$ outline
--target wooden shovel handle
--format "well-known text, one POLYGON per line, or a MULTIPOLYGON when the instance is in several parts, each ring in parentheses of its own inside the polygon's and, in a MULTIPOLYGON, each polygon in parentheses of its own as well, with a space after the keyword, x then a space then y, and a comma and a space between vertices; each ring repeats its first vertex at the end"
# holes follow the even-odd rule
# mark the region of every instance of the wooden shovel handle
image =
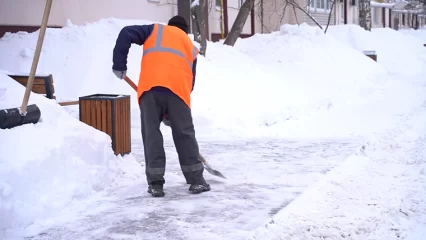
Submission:
POLYGON ((26 89, 22 103, 21 108, 21 113, 22 115, 26 115, 28 102, 32 89, 37 67, 40 56, 44 38, 47 26, 49 16, 52 4, 52 0, 46 0, 46 3, 40 30, 38 39, 35 52, 33 59, 29 77, 27 83, 26 89))
POLYGON ((137 91, 137 87, 133 81, 126 75, 124 78, 125 81, 136 91, 137 91))

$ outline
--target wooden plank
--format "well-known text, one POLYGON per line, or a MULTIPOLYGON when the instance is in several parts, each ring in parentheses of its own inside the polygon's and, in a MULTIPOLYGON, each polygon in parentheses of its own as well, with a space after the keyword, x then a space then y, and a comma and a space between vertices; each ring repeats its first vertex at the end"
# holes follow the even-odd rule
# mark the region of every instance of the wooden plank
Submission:
POLYGON ((120 116, 119 116, 121 120, 120 121, 120 132, 121 130, 120 139, 120 153, 123 153, 125 149, 124 147, 125 143, 125 125, 124 118, 125 120, 124 109, 124 103, 125 99, 121 99, 120 102, 121 108, 120 112, 120 116))
POLYGON ((81 104, 79 108, 80 114, 80 121, 84 123, 85 123, 85 118, 84 109, 85 111, 84 106, 84 100, 81 100, 80 102, 81 104))
POLYGON ((102 131, 106 133, 107 133, 107 110, 106 112, 107 107, 107 103, 106 101, 102 101, 101 106, 101 112, 102 124, 101 131, 102 131))
POLYGON ((126 120, 127 124, 126 128, 127 132, 126 141, 127 143, 126 152, 131 152, 131 122, 130 113, 131 115, 130 106, 130 97, 127 97, 126 102, 126 120))
POLYGON ((127 110, 127 100, 125 97, 123 100, 123 116, 122 114, 123 122, 123 147, 122 152, 123 154, 126 153, 127 149, 127 140, 128 136, 127 129, 127 114, 126 116, 127 110))
POLYGON ((79 101, 68 101, 66 102, 59 102, 58 104, 62 106, 77 105, 79 104, 79 101))
POLYGON ((106 110, 107 114, 107 133, 112 139, 112 105, 110 100, 105 101, 107 102, 107 112, 106 110))
POLYGON ((115 128, 115 138, 113 140, 115 144, 115 147, 114 152, 116 155, 118 154, 119 144, 120 141, 116 141, 120 139, 120 138, 119 134, 120 130, 119 114, 120 107, 119 105, 119 101, 115 100, 112 101, 115 101, 115 115, 113 116, 115 121, 114 120, 115 128))
POLYGON ((96 105, 96 100, 91 100, 90 103, 90 110, 91 122, 91 126, 95 127, 96 129, 96 110, 95 112, 96 105))
POLYGON ((91 125, 91 121, 90 108, 90 100, 85 100, 86 110, 85 109, 86 119, 86 123, 89 125, 91 125))
POLYGON ((46 94, 46 89, 44 85, 33 85, 32 90, 32 92, 42 94, 46 94))
MULTIPOLYGON (((11 76, 11 78, 12 78, 19 83, 25 86, 27 85, 28 79, 29 77, 22 76, 16 77, 11 76)), ((34 78, 33 85, 45 85, 45 83, 44 78, 34 78)))
POLYGON ((121 150, 122 139, 121 132, 122 134, 121 127, 121 111, 121 100, 117 99, 119 100, 116 100, 116 110, 115 114, 116 124, 116 136, 115 140, 116 146, 115 152, 116 150, 116 156, 121 150))
POLYGON ((127 98, 124 99, 124 104, 123 115, 124 121, 123 125, 124 135, 123 143, 124 143, 123 149, 123 153, 126 153, 128 150, 128 124, 127 119, 128 121, 127 115, 128 109, 127 102, 127 98))
POLYGON ((96 108, 96 128, 101 131, 102 129, 102 120, 101 116, 102 118, 101 109, 101 103, 104 101, 100 100, 98 100, 95 102, 96 108))
POLYGON ((124 103, 124 99, 120 99, 120 109, 119 116, 118 116, 120 119, 120 147, 119 152, 122 153, 123 153, 124 147, 124 143, 125 139, 124 134, 124 113, 123 115, 124 106, 123 108, 124 103))

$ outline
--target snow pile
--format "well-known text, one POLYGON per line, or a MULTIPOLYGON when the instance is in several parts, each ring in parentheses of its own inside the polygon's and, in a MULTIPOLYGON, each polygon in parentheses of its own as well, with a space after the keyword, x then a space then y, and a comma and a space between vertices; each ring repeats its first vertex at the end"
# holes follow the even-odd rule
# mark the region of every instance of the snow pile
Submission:
MULTIPOLYGON (((68 22, 67 26, 61 29, 51 28, 47 29, 39 62, 37 69, 37 73, 52 73, 55 86, 55 90, 58 100, 75 100, 81 96, 100 93, 122 92, 128 94, 135 94, 132 90, 117 79, 111 70, 112 62, 112 52, 118 32, 125 24, 137 24, 148 23, 144 21, 122 21, 115 19, 111 19, 93 23, 89 23, 84 26, 78 26, 68 22)), ((2 57, 0 61, 0 69, 12 73, 29 73, 31 66, 39 31, 31 33, 22 32, 14 34, 7 33, 4 37, 0 39, 0 48, 2 53, 2 57)), ((142 49, 132 45, 132 50, 129 55, 128 62, 135 62, 140 56, 142 49)), ((132 73, 138 73, 139 69, 136 63, 128 70, 132 73)))
MULTIPOLYGON (((10 129, 0 130, 0 233, 7 228, 13 228, 24 227, 38 219, 50 216, 74 200, 84 198, 93 193, 98 192, 116 184, 125 177, 137 177, 128 169, 142 169, 131 164, 136 162, 130 157, 125 159, 115 156, 111 148, 111 140, 109 136, 79 121, 71 116, 53 101, 37 94, 31 94, 29 104, 37 104, 41 111, 41 119, 39 123, 20 126, 10 129), (127 164, 130 168, 125 168, 127 164)), ((25 88, 15 81, 4 74, 0 72, 0 109, 6 109, 20 107, 25 88)))
MULTIPOLYGON (((287 25, 279 32, 270 34, 256 35, 247 39, 240 39, 234 48, 216 44, 209 44, 207 59, 201 59, 199 76, 194 94, 194 109, 197 117, 211 117, 210 123, 214 129, 227 129, 228 134, 235 133, 241 136, 271 135, 277 137, 310 137, 314 134, 320 137, 327 137, 346 136, 352 134, 352 129, 348 129, 340 124, 341 128, 333 130, 318 131, 313 116, 320 113, 329 114, 330 109, 339 108, 344 108, 357 102, 380 88, 384 80, 380 77, 385 75, 385 70, 379 65, 375 63, 361 53, 307 25, 296 27, 287 25), (365 69, 362 71, 353 71, 355 65, 365 69)), ((201 122, 197 119, 197 126, 208 121, 201 122)))
MULTIPOLYGON (((315 125, 313 114, 328 114, 331 109, 346 108, 348 104, 353 104, 380 88, 385 70, 358 51, 338 42, 333 38, 320 32, 313 27, 304 26, 298 27, 285 26, 280 33, 265 35, 257 35, 249 39, 240 40, 235 47, 225 46, 219 43, 209 43, 206 57, 199 57, 196 84, 193 94, 193 114, 198 136, 204 139, 210 138, 229 137, 233 138, 270 135, 279 137, 298 136, 310 136, 315 125), (365 71, 353 71, 354 66, 362 67, 365 71)), ((149 23, 142 21, 131 21, 108 19, 81 26, 70 25, 62 29, 48 29, 40 61, 40 72, 53 74, 57 99, 62 100, 74 100, 83 95, 98 93, 132 94, 132 126, 139 126, 139 113, 134 91, 123 81, 118 80, 112 73, 111 68, 112 50, 119 31, 125 25, 149 23)), ((29 71, 31 63, 31 57, 34 51, 37 33, 8 34, 0 40, 0 50, 6 54, 0 61, 0 69, 15 73, 29 71)), ((128 76, 137 84, 140 69, 141 47, 132 44, 128 60, 128 76)), ((353 135, 353 130, 341 125, 333 131, 316 131, 317 136, 324 137, 353 135)), ((76 117, 78 108, 66 107, 76 117)))
POLYGON ((377 55, 377 62, 381 65, 391 74, 418 74, 424 72, 423 63, 426 59, 426 48, 422 45, 426 43, 425 31, 417 31, 411 35, 406 34, 407 30, 397 31, 387 28, 373 28, 371 32, 366 31, 359 26, 355 25, 342 25, 330 27, 327 33, 342 42, 349 45, 360 52, 365 51, 375 51, 377 55))

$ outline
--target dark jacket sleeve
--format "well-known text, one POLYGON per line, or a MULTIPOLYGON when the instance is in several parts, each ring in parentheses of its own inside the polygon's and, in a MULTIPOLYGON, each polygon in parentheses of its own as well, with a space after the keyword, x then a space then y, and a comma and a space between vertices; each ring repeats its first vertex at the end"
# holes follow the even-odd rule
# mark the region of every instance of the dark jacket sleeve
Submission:
POLYGON ((192 69, 193 77, 192 91, 194 89, 195 83, 196 72, 197 58, 193 61, 192 69))
POLYGON ((127 58, 129 50, 132 44, 143 45, 147 38, 149 37, 153 30, 154 26, 153 24, 149 25, 137 25, 127 26, 122 29, 119 34, 117 38, 115 46, 113 50, 113 64, 112 69, 114 70, 123 71, 127 70, 127 58))

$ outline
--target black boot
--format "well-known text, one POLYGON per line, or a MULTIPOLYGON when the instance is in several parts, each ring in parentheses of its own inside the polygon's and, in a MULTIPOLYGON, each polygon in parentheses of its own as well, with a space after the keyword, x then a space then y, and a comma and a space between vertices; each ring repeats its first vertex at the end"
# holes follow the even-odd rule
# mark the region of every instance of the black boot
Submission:
POLYGON ((190 188, 189 186, 189 191, 196 194, 201 193, 206 191, 210 191, 210 185, 206 183, 202 183, 204 184, 191 184, 190 188))
POLYGON ((154 197, 164 197, 165 195, 165 194, 163 190, 163 185, 149 185, 148 190, 147 192, 151 194, 154 197))

